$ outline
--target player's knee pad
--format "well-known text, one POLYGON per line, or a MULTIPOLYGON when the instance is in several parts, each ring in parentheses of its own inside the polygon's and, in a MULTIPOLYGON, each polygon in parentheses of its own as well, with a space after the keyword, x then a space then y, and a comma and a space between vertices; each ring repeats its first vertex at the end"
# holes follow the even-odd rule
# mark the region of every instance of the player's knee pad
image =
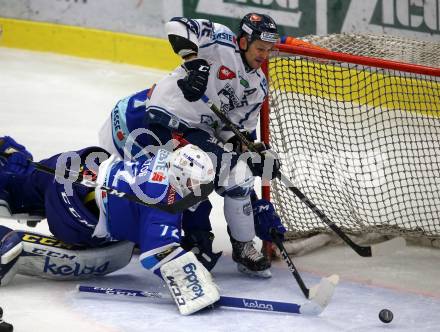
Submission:
POLYGON ((18 270, 18 265, 17 263, 21 254, 23 250, 23 246, 21 238, 19 233, 7 227, 0 225, 0 286, 4 286, 8 284, 16 274, 18 270))
POLYGON ((76 280, 105 275, 120 269, 127 265, 131 258, 134 245, 133 243, 126 241, 108 243, 98 248, 80 247, 67 244, 53 237, 29 232, 20 232, 23 245, 23 252, 18 264, 18 273, 28 275, 57 280, 76 280))
POLYGON ((220 296, 217 285, 214 282, 210 273, 196 258, 192 252, 188 252, 168 262, 161 267, 160 271, 177 305, 179 310, 182 315, 188 315, 200 310, 214 303, 219 300, 220 296))

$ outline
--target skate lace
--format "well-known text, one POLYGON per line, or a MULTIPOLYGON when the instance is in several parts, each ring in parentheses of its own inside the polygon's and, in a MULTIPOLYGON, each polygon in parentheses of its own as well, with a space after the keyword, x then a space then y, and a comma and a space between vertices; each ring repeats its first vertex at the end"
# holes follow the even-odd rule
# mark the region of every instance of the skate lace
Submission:
POLYGON ((263 255, 255 249, 253 240, 245 244, 244 248, 243 252, 244 250, 245 257, 246 257, 255 262, 256 261, 257 261, 263 257, 263 255))

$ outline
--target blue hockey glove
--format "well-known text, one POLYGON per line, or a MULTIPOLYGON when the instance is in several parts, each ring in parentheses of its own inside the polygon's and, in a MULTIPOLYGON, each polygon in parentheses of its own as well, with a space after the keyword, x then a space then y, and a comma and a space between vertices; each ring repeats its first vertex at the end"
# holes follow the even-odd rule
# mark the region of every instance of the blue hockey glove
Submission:
POLYGON ((283 226, 279 217, 276 213, 272 203, 264 199, 260 199, 252 202, 253 211, 254 217, 254 221, 256 234, 261 240, 272 241, 271 232, 275 232, 276 236, 282 240, 284 239, 284 234, 286 231, 285 227, 283 226))
POLYGON ((187 72, 187 76, 184 78, 177 81, 177 84, 182 91, 184 98, 191 102, 194 102, 198 100, 205 94, 207 87, 209 76, 210 66, 207 61, 203 59, 196 58, 191 60, 186 61, 182 66, 187 72))
POLYGON ((13 138, 8 136, 3 136, 5 137, 0 137, 0 155, 3 155, 4 163, 3 171, 9 172, 17 174, 23 174, 27 172, 29 168, 29 161, 33 159, 33 157, 30 152, 26 150, 24 146, 16 142, 13 138))

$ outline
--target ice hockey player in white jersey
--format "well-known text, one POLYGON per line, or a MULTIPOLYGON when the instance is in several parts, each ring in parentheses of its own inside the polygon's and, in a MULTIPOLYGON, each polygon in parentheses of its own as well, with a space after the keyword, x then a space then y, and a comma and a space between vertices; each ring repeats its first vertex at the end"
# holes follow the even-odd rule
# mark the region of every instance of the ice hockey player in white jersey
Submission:
POLYGON ((267 81, 260 67, 266 59, 279 37, 276 24, 269 16, 256 13, 250 13, 244 16, 240 24, 238 35, 234 34, 228 27, 202 19, 190 19, 176 16, 166 24, 166 31, 174 51, 181 56, 185 62, 151 88, 121 101, 114 110, 111 118, 103 128, 100 135, 101 143, 104 148, 121 153, 137 153, 139 148, 134 151, 132 147, 140 147, 153 144, 158 141, 165 145, 175 133, 214 156, 213 160, 216 167, 216 179, 217 191, 224 196, 224 210, 233 249, 233 259, 237 262, 240 271, 262 277, 270 277, 270 262, 254 248, 253 240, 255 236, 254 221, 250 196, 253 188, 254 176, 261 176, 270 180, 279 174, 280 162, 264 150, 261 158, 257 157, 251 158, 245 154, 246 150, 234 135, 209 108, 201 98, 205 96, 222 109, 239 129, 253 141, 256 137, 255 132, 261 106, 267 94, 267 81), (135 130, 141 128, 148 129, 151 134, 134 136, 127 149, 127 139, 135 130))

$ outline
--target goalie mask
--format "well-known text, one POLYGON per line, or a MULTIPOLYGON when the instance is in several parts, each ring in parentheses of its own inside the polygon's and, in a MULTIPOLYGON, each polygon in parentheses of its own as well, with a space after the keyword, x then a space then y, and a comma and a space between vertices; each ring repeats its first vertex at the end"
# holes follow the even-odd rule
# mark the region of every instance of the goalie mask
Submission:
POLYGON ((197 195, 200 191, 200 185, 209 183, 213 181, 215 176, 215 172, 213 164, 208 154, 195 145, 190 144, 178 149, 171 154, 169 161, 169 184, 175 189, 179 195, 183 197, 193 192, 197 195))

